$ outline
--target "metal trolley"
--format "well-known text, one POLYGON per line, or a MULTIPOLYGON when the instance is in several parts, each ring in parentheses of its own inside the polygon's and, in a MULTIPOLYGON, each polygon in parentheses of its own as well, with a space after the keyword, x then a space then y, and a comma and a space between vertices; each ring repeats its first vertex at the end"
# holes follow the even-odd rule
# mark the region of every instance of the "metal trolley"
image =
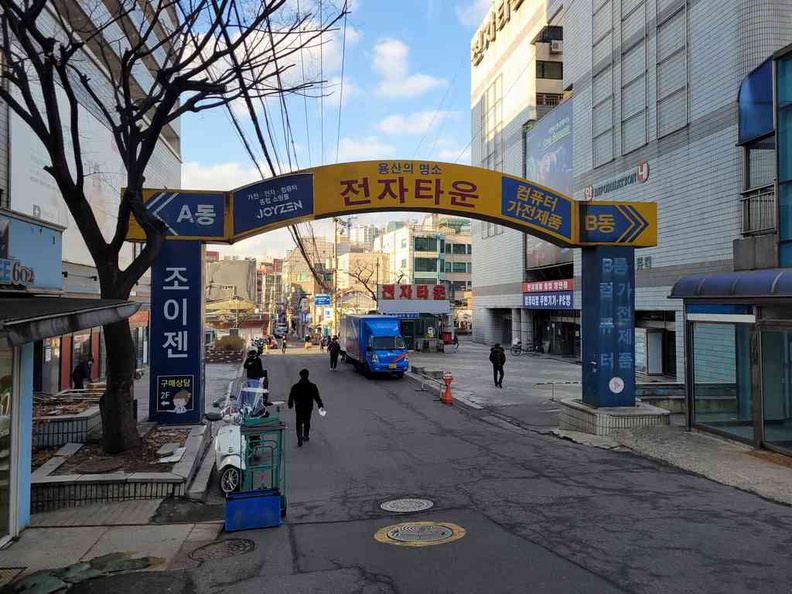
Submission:
POLYGON ((282 422, 280 414, 280 403, 266 403, 265 408, 274 407, 274 411, 267 411, 268 416, 250 416, 244 419, 240 428, 240 450, 244 456, 243 480, 241 492, 270 492, 280 496, 281 508, 281 517, 285 516, 287 508, 284 436, 286 425, 282 422))

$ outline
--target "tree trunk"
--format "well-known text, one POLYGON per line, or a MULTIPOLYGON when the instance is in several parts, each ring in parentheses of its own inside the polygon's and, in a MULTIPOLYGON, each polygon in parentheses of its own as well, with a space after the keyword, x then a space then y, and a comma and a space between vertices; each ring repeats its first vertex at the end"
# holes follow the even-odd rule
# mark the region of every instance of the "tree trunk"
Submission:
POLYGON ((107 367, 107 387, 100 400, 100 407, 102 422, 102 448, 105 453, 114 454, 139 446, 141 442, 133 412, 133 387, 136 368, 136 352, 128 319, 117 323, 104 325, 107 367))

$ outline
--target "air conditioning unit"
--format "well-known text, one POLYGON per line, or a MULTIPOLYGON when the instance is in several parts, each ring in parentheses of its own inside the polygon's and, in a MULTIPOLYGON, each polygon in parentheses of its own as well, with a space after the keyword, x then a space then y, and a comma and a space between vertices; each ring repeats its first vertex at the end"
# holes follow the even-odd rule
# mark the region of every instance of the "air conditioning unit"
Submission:
POLYGON ((558 54, 563 53, 563 40, 551 40, 550 43, 550 54, 558 54))

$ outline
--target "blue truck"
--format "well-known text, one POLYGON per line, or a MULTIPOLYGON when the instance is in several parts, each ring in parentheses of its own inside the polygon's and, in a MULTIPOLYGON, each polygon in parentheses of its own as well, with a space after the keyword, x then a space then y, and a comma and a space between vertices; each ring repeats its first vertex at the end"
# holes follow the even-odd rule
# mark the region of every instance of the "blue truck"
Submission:
POLYGON ((409 367, 408 351, 400 331, 399 318, 379 315, 348 315, 341 318, 340 327, 340 345, 346 361, 354 366, 356 370, 371 378, 374 373, 392 373, 401 378, 409 367))

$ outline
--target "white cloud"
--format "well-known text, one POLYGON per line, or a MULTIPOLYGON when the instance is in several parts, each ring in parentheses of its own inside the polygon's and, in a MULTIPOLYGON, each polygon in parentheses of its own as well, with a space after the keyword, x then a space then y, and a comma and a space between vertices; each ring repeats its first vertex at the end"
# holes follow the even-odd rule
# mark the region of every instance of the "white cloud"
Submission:
POLYGON ((375 45, 373 51, 373 69, 382 77, 378 87, 379 94, 389 97, 413 98, 421 95, 439 86, 446 84, 445 79, 419 73, 409 74, 409 47, 398 39, 384 39, 375 45))
POLYGON ((397 135, 420 135, 429 131, 442 123, 445 118, 455 118, 459 116, 459 112, 441 111, 422 111, 412 113, 407 115, 395 114, 387 117, 381 121, 378 127, 380 131, 386 134, 397 135))
POLYGON ((438 152, 438 160, 455 163, 457 162, 461 164, 470 164, 471 158, 471 149, 469 147, 463 150, 459 149, 444 149, 438 152))
POLYGON ((182 166, 182 187, 186 189, 201 190, 216 190, 227 191, 262 179, 256 167, 243 165, 237 162, 231 162, 208 165, 204 166, 196 162, 185 162, 182 166))
POLYGON ((490 10, 491 0, 469 0, 465 4, 456 7, 456 13, 459 20, 464 26, 478 28, 490 10))
MULTIPOLYGON (((355 138, 345 137, 340 140, 338 156, 338 162, 345 162, 365 160, 371 160, 388 157, 392 155, 396 152, 396 147, 381 141, 378 137, 374 136, 362 138, 355 138)), ((329 162, 335 162, 335 151, 333 150, 328 161, 329 162)))
POLYGON ((361 89, 345 75, 342 89, 341 82, 341 77, 337 76, 330 78, 325 85, 325 90, 326 96, 324 100, 326 108, 329 107, 338 109, 339 101, 344 105, 352 98, 361 94, 361 89))

